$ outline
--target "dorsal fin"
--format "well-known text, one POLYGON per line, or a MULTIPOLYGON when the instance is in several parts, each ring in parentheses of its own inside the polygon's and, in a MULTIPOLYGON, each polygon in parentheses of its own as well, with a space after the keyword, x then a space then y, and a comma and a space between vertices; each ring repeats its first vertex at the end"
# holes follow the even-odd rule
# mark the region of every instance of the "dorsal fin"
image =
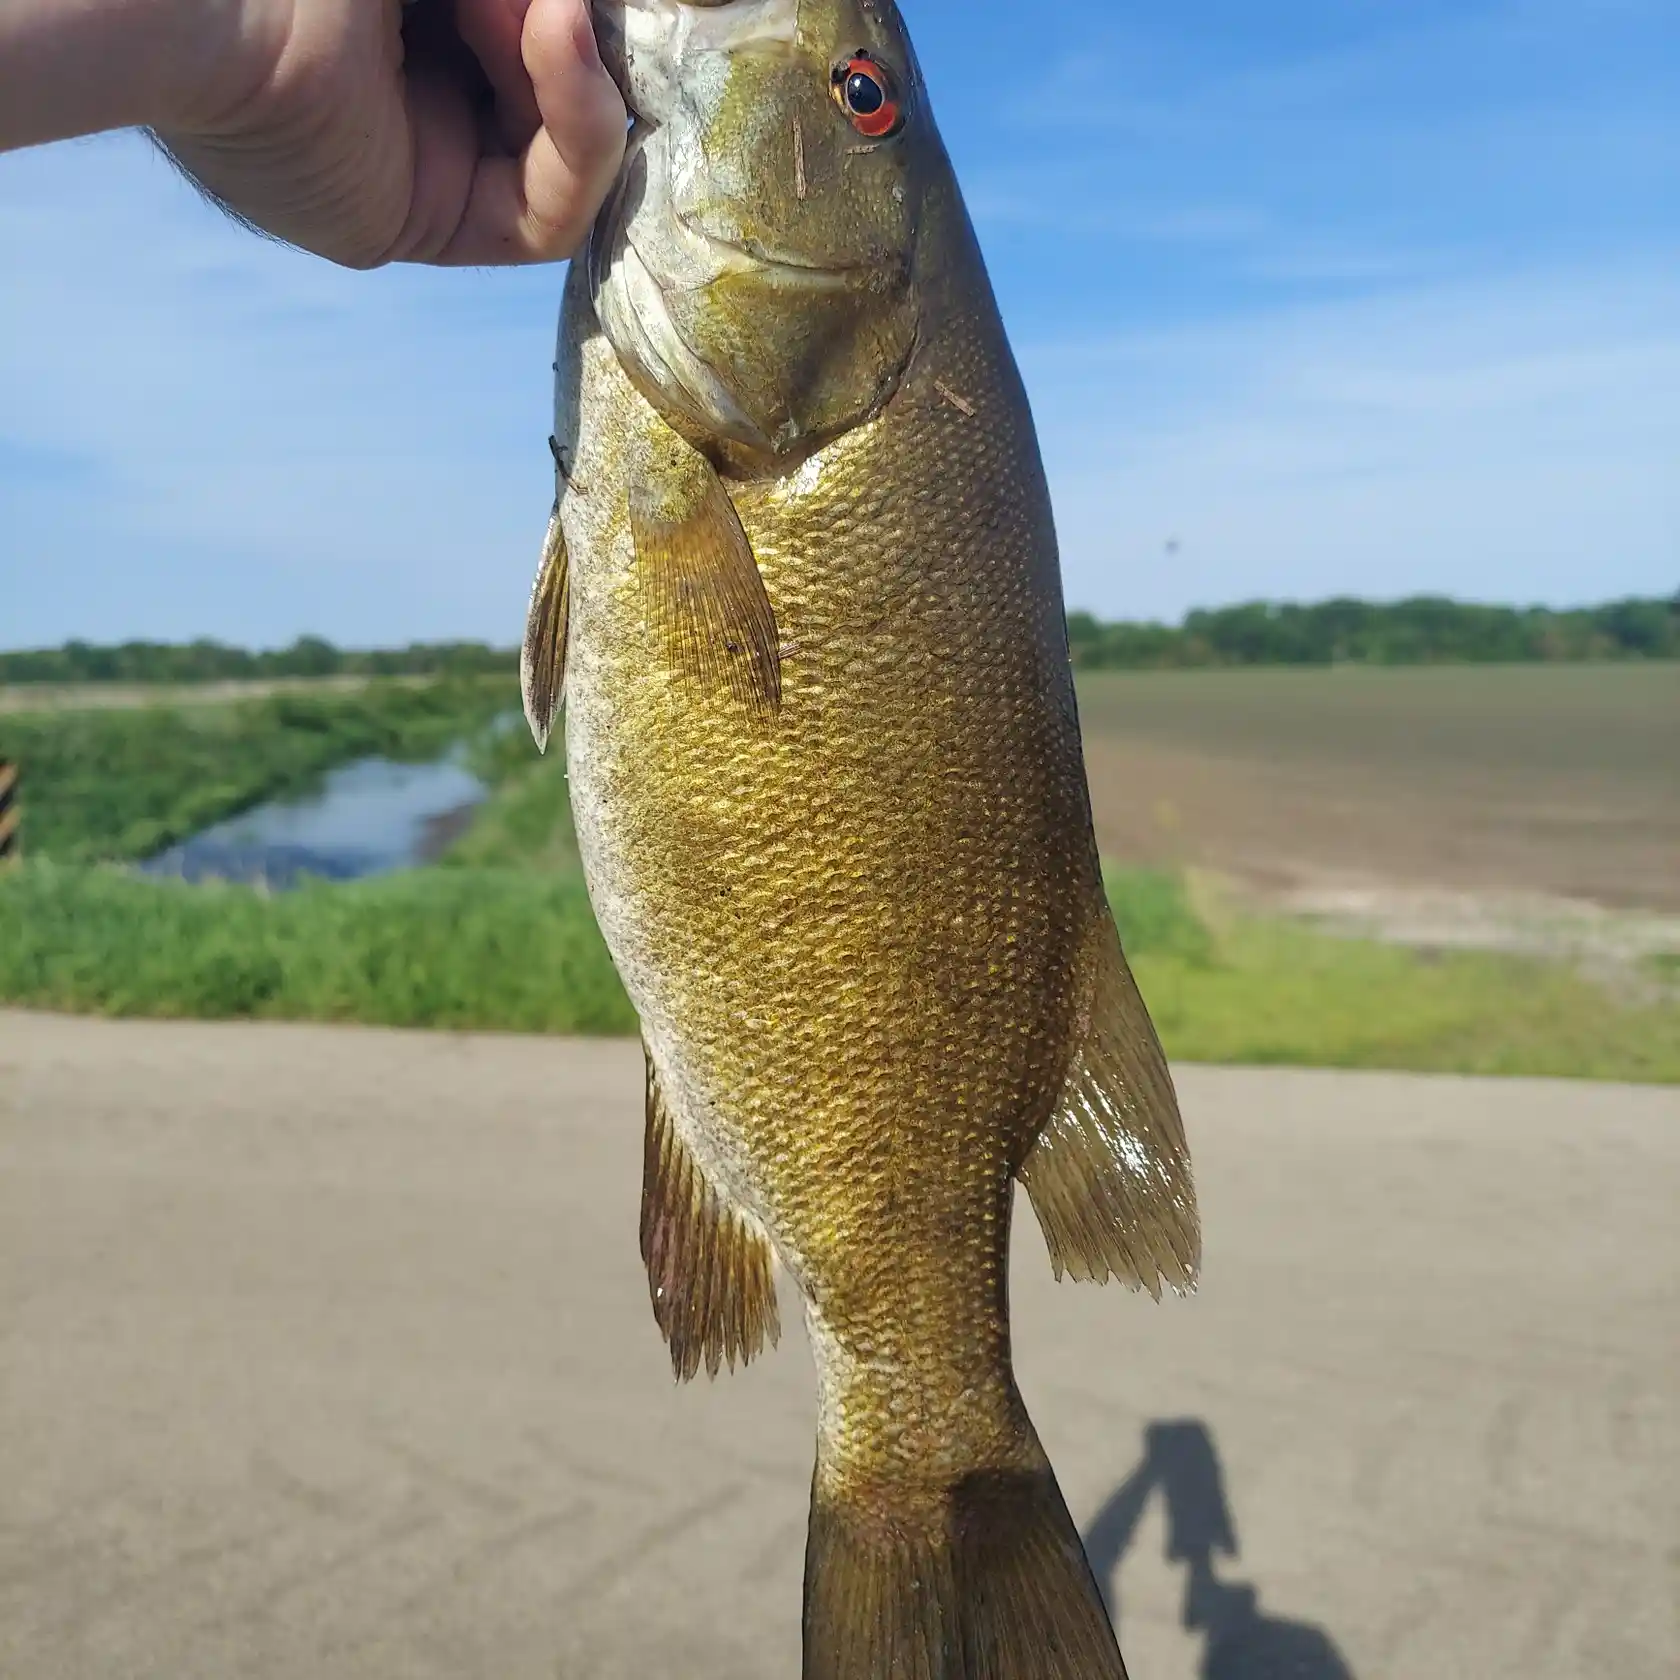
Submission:
POLYGON ((1113 1275, 1159 1298, 1163 1282, 1179 1293, 1193 1290, 1200 1262, 1200 1228, 1187 1143, 1171 1076, 1155 1030, 1123 953, 1108 905, 1100 903, 1084 958, 1089 1014, 1057 1107, 1018 1170, 1043 1229, 1056 1275, 1105 1283, 1113 1275))

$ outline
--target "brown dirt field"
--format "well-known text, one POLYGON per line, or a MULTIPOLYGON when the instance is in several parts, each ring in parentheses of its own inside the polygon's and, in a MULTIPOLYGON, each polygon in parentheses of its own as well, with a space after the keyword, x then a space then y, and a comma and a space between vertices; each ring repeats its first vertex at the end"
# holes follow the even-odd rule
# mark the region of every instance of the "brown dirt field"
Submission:
POLYGON ((1121 863, 1179 863, 1214 869, 1268 892, 1373 882, 1539 893, 1628 908, 1680 911, 1680 665, 1089 674, 1080 681, 1080 696, 1098 837, 1106 856, 1121 863))

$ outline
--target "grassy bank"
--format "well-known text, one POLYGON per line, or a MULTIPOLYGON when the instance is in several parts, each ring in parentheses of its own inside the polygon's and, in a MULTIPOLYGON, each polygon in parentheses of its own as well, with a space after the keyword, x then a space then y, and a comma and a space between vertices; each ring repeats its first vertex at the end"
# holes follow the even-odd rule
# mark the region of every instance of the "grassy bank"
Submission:
POLYGON ((1436 953, 1332 936, 1280 918, 1246 921, 1226 930, 1206 963, 1166 953, 1140 955, 1134 967, 1164 1042, 1175 1058, 1218 1064, 1337 1067, 1498 1076, 1575 1078, 1644 1083, 1680 1083, 1680 1005, 1674 992, 1624 996, 1562 964, 1481 952, 1436 953))
POLYGON ((547 873, 577 873, 581 868, 571 810, 564 754, 558 743, 548 756, 539 755, 523 722, 483 738, 468 756, 469 766, 492 788, 489 796, 474 814, 471 826, 437 862, 451 869, 524 869, 547 873))
MULTIPOLYGON (((591 1033, 633 1032, 635 1026, 574 871, 467 867, 418 871, 345 887, 317 887, 269 898, 244 888, 199 888, 132 878, 113 870, 35 864, 0 877, 0 1002, 103 1014, 334 1020, 417 1027, 591 1033)), ((1207 918, 1174 876, 1132 871, 1111 877, 1111 895, 1138 977, 1171 1055, 1181 1060, 1680 1082, 1680 1001, 1627 1001, 1564 968, 1480 954, 1432 955, 1332 937, 1289 922, 1207 918)))
POLYGON ((66 1011, 162 1017, 309 1019, 399 1026, 606 1034, 634 1031, 635 1022, 598 932, 580 878, 493 870, 419 870, 341 886, 322 884, 271 897, 241 886, 196 886, 134 877, 117 870, 36 863, 0 876, 0 1001, 66 1011))
POLYGON ((476 678, 423 684, 374 683, 348 694, 281 695, 221 706, 0 714, 0 756, 19 763, 26 853, 62 861, 127 860, 145 857, 207 826, 269 799, 305 792, 321 775, 342 764, 375 755, 412 762, 435 758, 454 742, 483 728, 518 699, 505 678, 476 678))

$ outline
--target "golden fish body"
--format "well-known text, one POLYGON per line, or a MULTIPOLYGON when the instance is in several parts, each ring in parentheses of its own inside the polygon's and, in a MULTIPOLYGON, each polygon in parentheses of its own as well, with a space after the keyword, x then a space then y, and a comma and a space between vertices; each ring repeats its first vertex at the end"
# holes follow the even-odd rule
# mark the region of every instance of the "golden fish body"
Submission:
POLYGON ((527 703, 542 736, 561 698, 579 844, 600 924, 643 1025, 650 1079, 642 1238, 657 1316, 681 1376, 751 1357, 776 1330, 771 1254, 798 1280, 816 1354, 822 1401, 806 1588, 806 1677, 1075 1680, 1124 1674, 1094 1584, 1011 1375, 1006 1270, 1013 1179, 1027 1183, 1060 1272, 1189 1287, 1199 1242, 1187 1155, 1168 1073, 1113 931, 1092 833, 1051 512, 1025 394, 902 25, 890 0, 736 0, 722 7, 630 0, 602 10, 606 49, 644 126, 588 261, 569 274, 557 369, 558 503, 527 638, 527 703), (871 90, 841 76, 876 77, 901 126, 883 137, 871 90))

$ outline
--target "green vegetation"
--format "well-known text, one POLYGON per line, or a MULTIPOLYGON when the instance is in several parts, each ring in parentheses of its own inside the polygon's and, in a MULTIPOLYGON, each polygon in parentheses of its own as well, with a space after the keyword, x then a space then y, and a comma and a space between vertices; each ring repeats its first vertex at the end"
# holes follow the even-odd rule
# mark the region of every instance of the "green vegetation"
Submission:
POLYGON ((509 680, 476 678, 424 684, 372 684, 351 694, 282 695, 224 706, 0 714, 0 756, 18 761, 23 773, 19 793, 26 853, 66 861, 141 859, 217 821, 266 800, 307 790, 326 770, 374 754, 411 762, 435 758, 455 742, 482 730, 511 704, 509 680))
MULTIPOLYGON (((1068 617, 1074 665, 1086 669, 1150 669, 1277 665, 1567 662, 1680 658, 1680 595, 1672 599, 1631 599, 1572 610, 1487 606, 1428 596, 1384 604, 1346 598, 1311 604, 1256 602, 1190 613, 1179 626, 1156 623, 1105 623, 1082 611, 1068 617)), ((72 641, 59 648, 0 652, 0 684, 178 684, 263 679, 359 676, 511 675, 518 670, 518 651, 462 641, 373 650, 343 650, 318 637, 303 637, 285 649, 251 652, 204 639, 182 645, 135 641, 111 647, 72 641)))
MULTIPOLYGON (((575 871, 454 867, 420 870, 347 886, 315 886, 272 897, 241 887, 196 887, 130 877, 115 870, 36 863, 0 876, 0 999, 32 1007, 156 1016, 293 1018, 455 1029, 627 1033, 636 1029, 575 871)), ((1131 959, 1170 1054, 1176 1060, 1680 1082, 1680 999, 1628 1000, 1564 968, 1494 955, 1414 952, 1331 936, 1275 919, 1233 919, 1197 904, 1182 880, 1161 872, 1115 872, 1109 889, 1131 959)))
POLYGON ((604 1034, 632 1032, 636 1023, 597 931, 580 878, 509 871, 419 870, 341 886, 315 885, 272 897, 242 886, 197 886, 140 878, 109 868, 67 867, 37 862, 0 875, 0 997, 11 1003, 58 1010, 158 1017, 311 1019, 399 1026, 604 1034))
POLYGON ((520 868, 548 873, 575 873, 581 868, 569 801, 568 784, 561 768, 544 765, 503 780, 476 814, 469 830, 438 861, 445 868, 520 868))
POLYGON ((1069 615, 1070 645, 1075 666, 1084 669, 1154 669, 1280 665, 1572 662, 1680 658, 1680 599, 1633 599, 1573 610, 1475 605, 1424 596, 1388 604, 1341 598, 1312 605, 1258 602, 1190 613, 1179 627, 1150 623, 1104 624, 1085 612, 1069 615))
POLYGON ((1174 873, 1158 870, 1107 870, 1106 883, 1109 901, 1129 959, 1160 958, 1197 970, 1207 969, 1215 958, 1215 943, 1208 919, 1193 905, 1184 880, 1174 873))
POLYGON ((185 645, 135 641, 107 647, 74 640, 58 648, 0 652, 0 684, 76 684, 80 683, 173 684, 351 676, 452 676, 517 675, 518 651, 490 648, 479 642, 416 643, 405 648, 364 651, 342 650, 320 637, 302 637, 285 649, 250 652, 203 638, 185 645))
POLYGON ((578 873, 581 868, 569 797, 563 749, 557 741, 549 757, 540 755, 521 719, 515 727, 497 730, 481 738, 467 757, 468 765, 493 791, 474 813, 470 828, 436 861, 443 867, 454 869, 522 869, 553 873, 578 873))
MULTIPOLYGON (((1207 955, 1143 945, 1134 954, 1134 971, 1172 1058, 1217 1064, 1376 1068, 1421 1072, 1680 1083, 1680 991, 1657 994, 1634 983, 1621 993, 1562 964, 1485 952, 1435 952, 1338 937, 1284 918, 1214 916, 1207 955)), ((1122 897, 1116 916, 1126 928, 1122 897)))

